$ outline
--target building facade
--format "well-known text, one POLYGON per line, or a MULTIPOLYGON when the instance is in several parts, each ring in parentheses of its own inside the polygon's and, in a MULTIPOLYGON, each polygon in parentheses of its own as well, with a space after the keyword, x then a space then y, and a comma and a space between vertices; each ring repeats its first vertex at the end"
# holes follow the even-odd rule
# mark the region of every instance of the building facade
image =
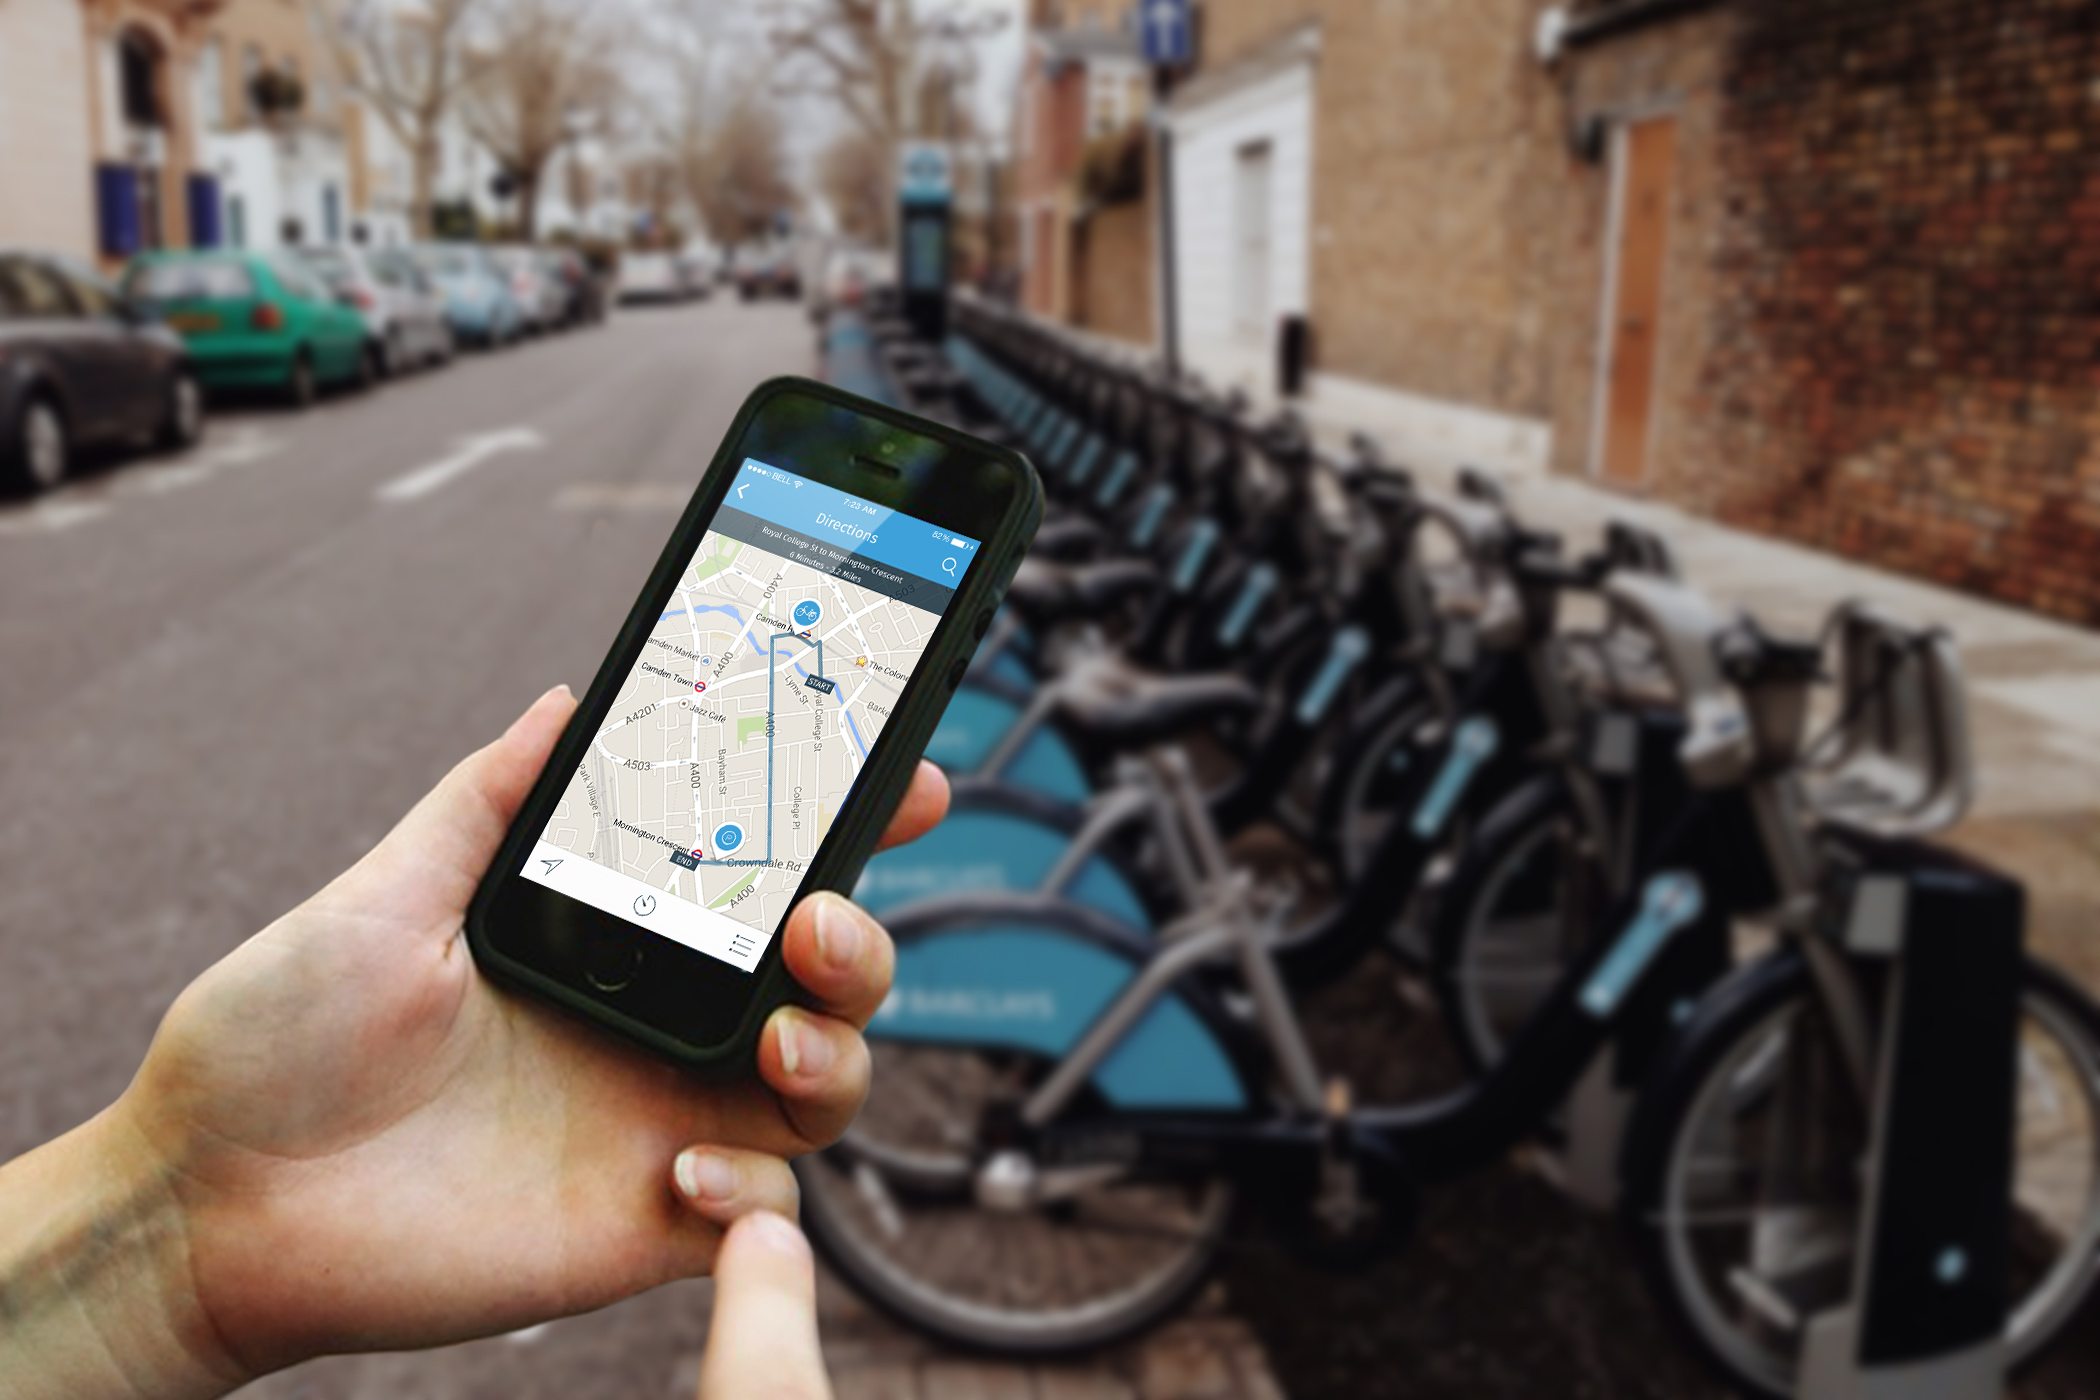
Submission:
POLYGON ((203 165, 196 82, 206 31, 222 0, 10 0, 0 7, 0 240, 111 264, 144 248, 186 245, 209 226, 211 174, 203 165))
POLYGON ((1154 209, 1150 194, 1154 175, 1146 129, 1150 85, 1124 0, 1038 0, 1033 8, 1014 126, 1013 203, 1021 277, 1018 297, 1029 310, 1122 339, 1149 345, 1155 336, 1154 209))
MULTIPOLYGON (((1381 434, 1400 459, 1566 474, 2075 619, 2100 621, 2100 312, 2100 6, 2075 0, 1451 0, 1205 0, 1198 61, 1174 92, 1174 281, 1183 359, 1208 378, 1381 434)), ((1030 260, 1023 279, 1031 309, 1074 321, 1070 272, 1030 260)))

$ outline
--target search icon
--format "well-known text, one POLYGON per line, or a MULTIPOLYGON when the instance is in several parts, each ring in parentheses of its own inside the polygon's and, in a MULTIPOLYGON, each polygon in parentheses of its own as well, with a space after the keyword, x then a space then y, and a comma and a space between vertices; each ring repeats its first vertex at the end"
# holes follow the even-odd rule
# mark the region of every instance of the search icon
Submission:
POLYGON ((943 571, 953 576, 956 572, 957 566, 957 561, 953 558, 948 558, 943 561, 942 567, 943 571))

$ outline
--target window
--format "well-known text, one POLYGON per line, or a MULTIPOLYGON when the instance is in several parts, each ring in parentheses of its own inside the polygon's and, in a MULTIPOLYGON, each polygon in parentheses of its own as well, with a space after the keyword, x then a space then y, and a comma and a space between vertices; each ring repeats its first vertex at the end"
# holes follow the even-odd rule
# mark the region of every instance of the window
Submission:
POLYGON ((120 95, 123 119, 129 126, 158 127, 163 124, 159 91, 159 53, 152 38, 132 28, 121 35, 118 46, 120 95))
POLYGON ((189 300, 242 300, 255 296, 254 283, 244 263, 231 259, 200 259, 149 263, 135 267, 127 281, 127 289, 132 296, 144 301, 165 302, 189 300))
POLYGON ((307 270, 296 255, 282 254, 272 258, 271 266, 280 284, 287 293, 299 299, 315 302, 330 301, 330 294, 307 270))
POLYGON ((244 46, 242 57, 241 82, 241 102, 245 118, 251 123, 259 121, 262 115, 258 95, 258 82, 263 71, 260 51, 254 44, 244 46))
POLYGON ((28 259, 19 257, 0 257, 0 310, 15 316, 37 319, 70 318, 76 314, 61 282, 46 268, 28 259))
POLYGON ((48 268, 66 288, 75 307, 86 316, 97 318, 114 318, 120 314, 119 299, 115 291, 98 276, 81 267, 60 261, 48 268))
POLYGON ((199 54, 195 83, 195 106, 198 119, 206 128, 219 128, 225 123, 222 62, 223 42, 215 38, 205 44, 199 54))

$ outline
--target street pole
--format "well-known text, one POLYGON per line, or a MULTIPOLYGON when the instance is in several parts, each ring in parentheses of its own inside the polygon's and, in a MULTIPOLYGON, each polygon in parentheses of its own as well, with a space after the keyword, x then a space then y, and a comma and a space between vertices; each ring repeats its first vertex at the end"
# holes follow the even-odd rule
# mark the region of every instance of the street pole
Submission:
POLYGON ((1159 285, 1158 298, 1162 360, 1169 376, 1177 375, 1180 367, 1178 337, 1174 243, 1172 134, 1167 115, 1173 88, 1173 69, 1167 64, 1154 66, 1152 120, 1155 128, 1157 221, 1159 285))

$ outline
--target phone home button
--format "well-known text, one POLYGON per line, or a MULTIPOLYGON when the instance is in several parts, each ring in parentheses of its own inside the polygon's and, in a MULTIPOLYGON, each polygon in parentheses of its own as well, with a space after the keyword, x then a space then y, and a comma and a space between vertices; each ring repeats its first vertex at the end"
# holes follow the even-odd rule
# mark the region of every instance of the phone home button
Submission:
POLYGON ((607 937, 596 940, 585 956, 584 973, 586 979, 593 988, 608 993, 621 991, 632 983, 638 974, 643 960, 642 950, 637 940, 625 937, 607 937))

